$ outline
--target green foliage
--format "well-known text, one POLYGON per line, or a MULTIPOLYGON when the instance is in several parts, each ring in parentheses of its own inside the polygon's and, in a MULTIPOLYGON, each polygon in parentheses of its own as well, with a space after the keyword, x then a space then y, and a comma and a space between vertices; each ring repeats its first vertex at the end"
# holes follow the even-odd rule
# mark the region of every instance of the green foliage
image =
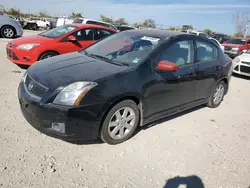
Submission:
POLYGON ((78 13, 72 12, 71 17, 74 18, 83 18, 82 14, 80 13, 78 13))
POLYGON ((101 17, 101 21, 108 23, 114 23, 113 19, 105 16, 103 15, 99 16, 101 17))
POLYGON ((121 25, 128 25, 128 23, 124 18, 120 18, 116 20, 113 22, 121 25))

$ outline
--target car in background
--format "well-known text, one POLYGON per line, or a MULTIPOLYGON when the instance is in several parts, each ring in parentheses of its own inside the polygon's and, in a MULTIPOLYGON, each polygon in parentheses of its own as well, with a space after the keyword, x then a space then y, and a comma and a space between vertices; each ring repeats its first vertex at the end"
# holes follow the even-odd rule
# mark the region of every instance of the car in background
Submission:
POLYGON ((0 13, 0 36, 4 38, 13 38, 24 35, 23 34, 23 29, 20 23, 17 21, 8 16, 8 15, 0 13))
POLYGON ((113 24, 118 30, 120 32, 128 30, 136 30, 137 28, 136 27, 127 25, 113 24))
POLYGON ((112 34, 116 33, 116 31, 110 28, 108 28, 101 26, 84 24, 71 24, 69 25, 64 25, 41 33, 37 35, 24 37, 10 41, 6 46, 7 58, 14 63, 20 65, 30 65, 40 60, 48 58, 54 56, 71 52, 77 51, 90 45, 103 38, 112 34))
POLYGON ((224 52, 224 46, 217 40, 215 38, 209 37, 209 39, 213 40, 215 42, 219 45, 223 52, 224 52))
POLYGON ((208 37, 207 33, 197 31, 193 30, 191 31, 187 31, 187 33, 192 34, 203 37, 208 38, 208 37))
POLYGON ((234 58, 233 61, 233 73, 246 76, 250 77, 250 50, 244 50, 244 52, 240 55, 234 58))
POLYGON ((220 44, 222 44, 226 41, 230 39, 230 37, 228 35, 219 33, 215 33, 211 35, 211 37, 216 39, 216 40, 220 42, 220 44))
POLYGON ((72 24, 74 20, 74 19, 67 17, 63 16, 65 17, 61 17, 57 19, 56 23, 56 27, 63 26, 63 25, 72 24))
POLYGON ((218 107, 227 93, 232 72, 232 63, 224 54, 218 45, 206 38, 179 32, 172 32, 164 30, 149 29, 130 30, 117 33, 101 40, 83 50, 58 56, 38 62, 30 66, 21 80, 18 90, 18 97, 22 113, 26 119, 34 128, 47 135, 65 140, 90 140, 100 138, 108 144, 118 144, 124 142, 134 134, 138 126, 143 126, 167 116, 204 104, 212 108, 218 107))
POLYGON ((241 54, 243 50, 247 50, 250 49, 250 39, 248 38, 232 38, 222 44, 224 47, 226 55, 227 54, 232 58, 233 58, 241 54))
POLYGON ((104 22, 96 20, 83 18, 78 18, 74 19, 73 23, 82 24, 89 24, 98 25, 110 28, 114 30, 118 31, 118 30, 114 25, 104 22))

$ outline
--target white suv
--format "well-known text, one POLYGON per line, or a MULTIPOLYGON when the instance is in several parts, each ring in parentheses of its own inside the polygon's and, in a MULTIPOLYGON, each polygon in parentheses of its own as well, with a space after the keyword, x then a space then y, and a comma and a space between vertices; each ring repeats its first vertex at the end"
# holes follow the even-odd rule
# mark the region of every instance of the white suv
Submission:
POLYGON ((98 25, 99 25, 113 29, 117 31, 119 30, 113 25, 105 22, 104 22, 96 20, 90 19, 80 18, 78 18, 74 20, 73 23, 89 24, 98 25))

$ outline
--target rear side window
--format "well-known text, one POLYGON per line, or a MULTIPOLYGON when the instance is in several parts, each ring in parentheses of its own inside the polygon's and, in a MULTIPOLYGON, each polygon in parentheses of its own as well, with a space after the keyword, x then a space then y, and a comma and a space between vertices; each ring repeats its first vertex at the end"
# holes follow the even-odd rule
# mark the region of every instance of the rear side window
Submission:
POLYGON ((205 61, 209 61, 213 60, 218 59, 218 57, 217 48, 213 45, 205 42, 197 41, 196 40, 197 52, 197 61, 200 62, 205 61))
POLYGON ((84 21, 81 19, 76 19, 72 22, 75 23, 82 23, 84 21))
POLYGON ((103 26, 107 26, 105 24, 98 22, 92 21, 88 21, 85 23, 90 24, 103 26))
POLYGON ((208 36, 204 33, 199 33, 199 36, 203 37, 207 37, 208 36))
POLYGON ((101 29, 97 29, 95 35, 94 40, 99 40, 103 38, 112 34, 113 34, 113 32, 101 29))

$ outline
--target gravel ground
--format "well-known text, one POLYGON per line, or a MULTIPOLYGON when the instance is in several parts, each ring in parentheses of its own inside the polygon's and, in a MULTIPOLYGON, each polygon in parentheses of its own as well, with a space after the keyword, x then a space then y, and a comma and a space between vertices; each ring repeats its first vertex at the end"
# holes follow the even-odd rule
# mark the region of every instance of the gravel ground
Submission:
MULTIPOLYGON (((76 144, 69 143, 49 137, 40 133, 30 126, 21 115, 17 98, 17 88, 21 77, 25 71, 8 61, 5 57, 5 47, 7 39, 0 39, 0 125, 0 187, 11 187, 16 188, 23 187, 50 188, 63 187, 67 188, 72 187, 110 188, 117 187, 144 187, 149 188, 154 187, 177 188, 179 184, 197 183, 192 188, 199 187, 202 183, 205 188, 248 188, 250 184, 250 108, 249 104, 250 98, 250 79, 233 77, 231 81, 230 90, 221 106, 215 109, 201 108, 158 123, 154 126, 144 128, 130 140, 122 144, 114 146, 95 142, 76 144)), ((25 36, 36 33, 26 31, 25 36)))

